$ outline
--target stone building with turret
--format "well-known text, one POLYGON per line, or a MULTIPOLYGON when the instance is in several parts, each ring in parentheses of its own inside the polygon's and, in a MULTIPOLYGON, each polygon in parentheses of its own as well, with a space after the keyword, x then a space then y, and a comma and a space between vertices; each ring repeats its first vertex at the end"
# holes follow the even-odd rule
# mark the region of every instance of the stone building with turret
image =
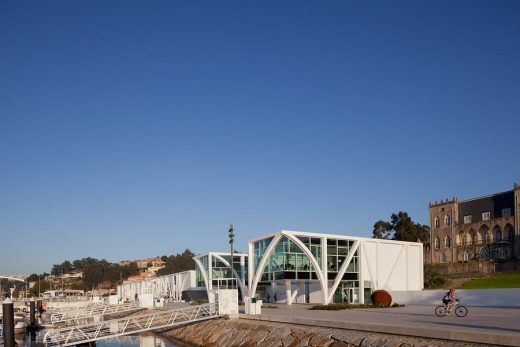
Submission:
POLYGON ((455 198, 436 201, 429 204, 429 212, 431 233, 430 244, 425 247, 425 262, 433 264, 461 262, 467 262, 473 260, 490 260, 499 261, 520 258, 520 184, 515 183, 513 189, 508 191, 464 200, 455 198))

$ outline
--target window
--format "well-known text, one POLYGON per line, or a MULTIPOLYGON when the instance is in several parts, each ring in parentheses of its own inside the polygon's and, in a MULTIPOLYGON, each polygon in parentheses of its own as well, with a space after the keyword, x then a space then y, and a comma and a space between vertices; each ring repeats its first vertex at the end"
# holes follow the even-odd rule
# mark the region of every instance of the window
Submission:
POLYGON ((482 215, 482 221, 488 221, 490 218, 490 212, 483 212, 482 215))
POLYGON ((484 241, 485 243, 489 243, 491 241, 490 238, 490 234, 489 230, 485 232, 484 237, 484 241))
POLYGON ((502 232, 499 230, 498 229, 495 233, 495 241, 497 242, 501 242, 502 240, 502 232))
POLYGON ((435 227, 438 228, 439 228, 440 224, 439 218, 437 217, 435 217, 434 222, 435 227))
POLYGON ((511 243, 514 239, 514 233, 513 229, 510 229, 508 232, 508 239, 511 243))
POLYGON ((440 263, 445 263, 446 261, 446 255, 443 253, 441 253, 440 256, 440 263))
POLYGON ((470 260, 469 259, 469 252, 467 251, 465 251, 463 256, 463 260, 466 261, 470 260))
POLYGON ((448 249, 451 245, 451 240, 449 236, 446 236, 444 242, 445 240, 445 247, 448 247, 448 249))
POLYGON ((464 233, 463 236, 462 241, 462 245, 464 245, 464 247, 467 243, 467 233, 464 233))
POLYGON ((498 253, 499 253, 498 255, 500 259, 505 259, 507 254, 506 250, 502 248, 500 248, 498 253))
POLYGON ((502 209, 502 217, 509 217, 511 214, 511 209, 509 208, 505 208, 507 209, 502 209))
POLYGON ((468 215, 464 216, 464 224, 468 224, 472 223, 472 215, 468 215))
POLYGON ((445 226, 451 226, 451 219, 450 215, 445 215, 444 222, 445 226))
POLYGON ((440 240, 437 236, 435 239, 435 242, 434 247, 437 249, 441 248, 440 247, 440 240))

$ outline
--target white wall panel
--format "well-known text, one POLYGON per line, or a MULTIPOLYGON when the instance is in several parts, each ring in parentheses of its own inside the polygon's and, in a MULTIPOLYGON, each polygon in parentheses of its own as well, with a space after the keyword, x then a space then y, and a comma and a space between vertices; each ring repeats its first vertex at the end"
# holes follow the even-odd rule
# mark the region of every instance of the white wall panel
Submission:
POLYGON ((360 271, 365 281, 372 281, 372 285, 376 288, 378 287, 377 274, 377 243, 374 241, 363 241, 360 247, 361 251, 360 257, 361 259, 361 267, 360 271))
POLYGON ((393 266, 396 262, 400 254, 402 247, 400 244, 396 244, 379 241, 377 247, 377 254, 378 260, 377 267, 378 289, 385 289, 388 284, 391 280, 392 270, 394 269, 393 266))
POLYGON ((408 245, 407 268, 407 279, 408 285, 407 290, 418 290, 423 289, 423 252, 422 245, 408 245))

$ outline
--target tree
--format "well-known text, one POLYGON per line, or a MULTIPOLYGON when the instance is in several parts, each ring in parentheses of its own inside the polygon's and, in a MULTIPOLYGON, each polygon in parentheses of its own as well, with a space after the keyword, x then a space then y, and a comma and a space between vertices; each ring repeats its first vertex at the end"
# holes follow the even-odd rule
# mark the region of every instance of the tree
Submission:
POLYGON ((66 260, 62 263, 53 265, 51 272, 52 275, 59 276, 63 275, 65 273, 70 273, 74 268, 73 264, 70 261, 66 260))
POLYGON ((193 252, 187 249, 181 254, 173 255, 167 257, 165 267, 157 271, 157 276, 162 276, 174 273, 190 270, 195 270, 195 265, 193 259, 195 255, 193 252))
POLYGON ((26 279, 27 282, 34 282, 39 280, 39 275, 34 273, 32 274, 28 277, 26 279))
POLYGON ((390 222, 379 220, 374 224, 373 233, 373 238, 388 239, 406 241, 415 242, 419 241, 425 243, 429 242, 430 229, 427 225, 423 225, 414 222, 406 212, 400 211, 396 214, 392 214, 390 222))
POLYGON ((140 270, 136 262, 132 262, 128 264, 123 266, 122 265, 120 271, 123 278, 126 279, 131 276, 139 274, 140 270))
POLYGON ((36 283, 33 287, 29 289, 29 297, 38 297, 39 294, 43 294, 45 291, 50 290, 51 286, 51 285, 50 281, 45 280, 41 279, 39 283, 36 283))
POLYGON ((381 220, 379 220, 374 224, 373 231, 373 238, 383 239, 387 239, 391 238, 392 235, 393 237, 392 227, 391 223, 386 222, 381 220))

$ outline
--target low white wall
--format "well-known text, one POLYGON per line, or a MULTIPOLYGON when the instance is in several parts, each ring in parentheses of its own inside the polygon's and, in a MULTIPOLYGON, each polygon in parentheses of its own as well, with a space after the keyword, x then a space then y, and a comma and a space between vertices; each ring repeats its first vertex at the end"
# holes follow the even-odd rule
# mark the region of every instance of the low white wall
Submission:
POLYGON ((217 296, 219 311, 220 314, 237 315, 239 314, 238 307, 238 291, 235 289, 222 289, 217 291, 217 296))
MULTIPOLYGON (((520 307, 520 288, 504 288, 502 289, 491 289, 455 290, 456 297, 460 299, 461 303, 468 306, 484 306, 507 307, 520 307)), ((438 305, 442 303, 442 298, 448 289, 443 290, 433 290, 411 291, 390 291, 394 303, 414 305, 438 305)))

